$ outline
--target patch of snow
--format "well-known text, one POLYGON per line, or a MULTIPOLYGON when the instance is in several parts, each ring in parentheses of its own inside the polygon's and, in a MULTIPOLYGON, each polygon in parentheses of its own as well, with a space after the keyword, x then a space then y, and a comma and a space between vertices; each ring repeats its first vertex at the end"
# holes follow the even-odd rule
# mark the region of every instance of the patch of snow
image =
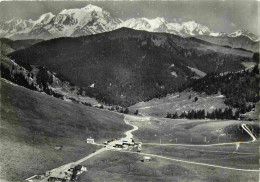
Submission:
POLYGON ((203 77, 207 74, 201 71, 196 68, 194 68, 187 66, 190 70, 197 74, 198 76, 203 77))
POLYGON ((150 109, 152 107, 148 106, 146 107, 138 108, 141 109, 150 109))
POLYGON ((171 95, 173 96, 169 96, 168 99, 172 100, 173 99, 179 96, 180 95, 171 95))
POLYGON ((54 15, 50 12, 48 13, 44 13, 46 14, 41 15, 39 19, 33 22, 34 24, 35 25, 39 23, 47 24, 48 23, 52 20, 51 19, 55 17, 55 15, 54 15))
POLYGON ((186 33, 190 35, 194 35, 197 34, 201 35, 206 34, 210 32, 209 28, 203 25, 199 24, 194 21, 190 21, 182 23, 182 27, 185 32, 186 33))
POLYGON ((174 71, 172 71, 171 74, 173 76, 178 77, 177 73, 174 71))
POLYGON ((119 25, 118 24, 118 28, 125 27, 132 28, 138 30, 143 30, 150 31, 152 32, 156 30, 154 29, 157 29, 162 25, 167 23, 164 18, 160 18, 158 17, 153 19, 149 19, 144 17, 142 18, 132 18, 123 22, 119 25))
POLYGON ((66 102, 72 102, 72 100, 70 99, 68 99, 65 97, 62 99, 66 102))
POLYGON ((258 40, 259 42, 259 37, 256 36, 250 32, 246 30, 238 30, 234 32, 229 34, 228 33, 228 37, 232 37, 245 36, 252 40, 253 41, 257 42, 258 40))
POLYGON ((256 64, 255 62, 242 62, 243 66, 247 69, 246 70, 254 68, 256 64))
POLYGON ((210 32, 210 36, 216 36, 214 37, 220 36, 220 33, 216 32, 212 32, 211 34, 210 32))

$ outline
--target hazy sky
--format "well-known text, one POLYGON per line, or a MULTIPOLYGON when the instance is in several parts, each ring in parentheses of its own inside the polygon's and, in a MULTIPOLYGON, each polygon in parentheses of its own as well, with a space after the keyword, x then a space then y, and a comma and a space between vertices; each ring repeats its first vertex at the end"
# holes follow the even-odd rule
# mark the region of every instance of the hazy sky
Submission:
POLYGON ((258 14, 259 4, 256 0, 227 1, 215 1, 211 0, 197 1, 192 1, 138 1, 130 1, 126 2, 120 1, 104 1, 106 2, 90 1, 39 1, 15 2, 16 1, 6 2, 0 2, 0 20, 7 20, 15 17, 19 17, 23 19, 28 19, 30 18, 34 20, 44 13, 51 12, 55 14, 59 13, 62 9, 76 8, 80 8, 90 4, 99 6, 110 12, 112 16, 120 18, 124 20, 129 18, 138 17, 145 17, 149 18, 164 17, 169 22, 180 22, 193 20, 207 26, 212 30, 225 32, 229 33, 238 29, 246 29, 255 34, 260 36, 258 28, 260 14, 258 14))

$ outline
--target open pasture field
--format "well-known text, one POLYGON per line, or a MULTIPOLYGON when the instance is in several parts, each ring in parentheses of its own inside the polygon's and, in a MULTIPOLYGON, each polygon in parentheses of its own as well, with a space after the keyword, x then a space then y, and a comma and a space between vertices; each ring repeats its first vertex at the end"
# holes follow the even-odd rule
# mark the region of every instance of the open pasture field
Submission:
MULTIPOLYGON (((244 169, 259 169, 259 153, 257 150, 259 145, 259 141, 257 144, 250 144, 250 146, 247 146, 250 151, 246 152, 238 150, 236 150, 236 145, 214 146, 201 147, 191 146, 163 146, 147 145, 143 145, 142 152, 147 153, 170 157, 172 158, 184 160, 189 161, 209 164, 228 167, 244 169)), ((245 145, 244 143, 240 145, 245 145)))
POLYGON ((233 125, 236 127, 241 125, 242 123, 249 124, 254 122, 243 121, 229 120, 219 121, 221 120, 197 120, 175 119, 171 119, 152 117, 134 117, 129 121, 134 125, 138 126, 138 130, 134 132, 135 138, 145 143, 160 143, 165 144, 169 143, 176 144, 214 144, 227 142, 246 141, 251 140, 251 137, 244 132, 244 137, 240 137, 240 133, 229 133, 224 129, 227 127, 233 125))
POLYGON ((175 161, 158 157, 151 157, 151 160, 142 162, 140 161, 144 158, 145 154, 141 153, 132 153, 108 151, 109 152, 102 153, 83 163, 82 164, 88 167, 88 171, 79 176, 79 181, 91 181, 95 182, 110 181, 130 181, 134 182, 139 181, 154 181, 189 182, 210 182, 214 181, 221 182, 223 181, 228 182, 250 182, 257 181, 259 176, 259 172, 247 172, 204 166, 175 161))

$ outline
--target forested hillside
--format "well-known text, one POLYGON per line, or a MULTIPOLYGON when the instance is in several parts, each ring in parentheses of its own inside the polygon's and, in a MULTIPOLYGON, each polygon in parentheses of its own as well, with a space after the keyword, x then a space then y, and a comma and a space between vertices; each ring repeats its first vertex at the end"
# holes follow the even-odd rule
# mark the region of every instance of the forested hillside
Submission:
POLYGON ((259 71, 258 66, 255 66, 253 70, 247 70, 239 72, 232 72, 224 74, 209 74, 203 78, 194 81, 190 86, 195 91, 200 92, 204 92, 210 95, 215 94, 219 92, 226 96, 225 104, 232 107, 240 109, 241 114, 251 110, 255 103, 259 101, 259 71))
POLYGON ((111 32, 88 36, 75 38, 60 38, 42 42, 28 48, 9 54, 9 57, 22 66, 29 70, 31 65, 36 65, 45 67, 46 69, 61 75, 68 81, 74 85, 79 86, 86 95, 94 97, 103 102, 109 104, 116 104, 124 106, 128 106, 144 100, 148 100, 156 97, 160 97, 178 90, 180 86, 193 78, 199 76, 191 69, 197 69, 207 74, 213 72, 219 73, 229 71, 238 71, 244 68, 242 61, 252 61, 251 57, 240 56, 237 51, 208 43, 194 38, 186 38, 164 33, 153 33, 142 31, 138 31, 126 28, 122 28, 111 32))

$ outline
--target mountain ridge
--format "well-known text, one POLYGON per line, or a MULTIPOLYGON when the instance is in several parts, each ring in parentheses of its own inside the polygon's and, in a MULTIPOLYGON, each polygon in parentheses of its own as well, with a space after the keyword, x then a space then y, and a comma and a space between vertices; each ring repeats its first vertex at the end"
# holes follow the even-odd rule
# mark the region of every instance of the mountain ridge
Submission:
POLYGON ((167 22, 163 17, 159 17, 151 19, 145 17, 139 18, 132 18, 124 21, 118 18, 112 17, 109 12, 99 7, 90 4, 82 8, 74 9, 65 9, 55 15, 50 12, 42 15, 36 21, 30 20, 14 19, 4 22, 5 21, 0 22, 0 36, 3 37, 14 39, 42 38, 47 39, 61 37, 79 36, 100 33, 114 30, 119 28, 126 27, 138 30, 144 30, 152 32, 164 32, 178 35, 183 37, 198 36, 203 36, 203 35, 215 37, 232 37, 245 36, 254 42, 258 42, 259 38, 253 34, 246 30, 238 30, 230 34, 217 32, 212 31, 207 27, 194 21, 191 21, 179 23, 175 23, 167 22))

